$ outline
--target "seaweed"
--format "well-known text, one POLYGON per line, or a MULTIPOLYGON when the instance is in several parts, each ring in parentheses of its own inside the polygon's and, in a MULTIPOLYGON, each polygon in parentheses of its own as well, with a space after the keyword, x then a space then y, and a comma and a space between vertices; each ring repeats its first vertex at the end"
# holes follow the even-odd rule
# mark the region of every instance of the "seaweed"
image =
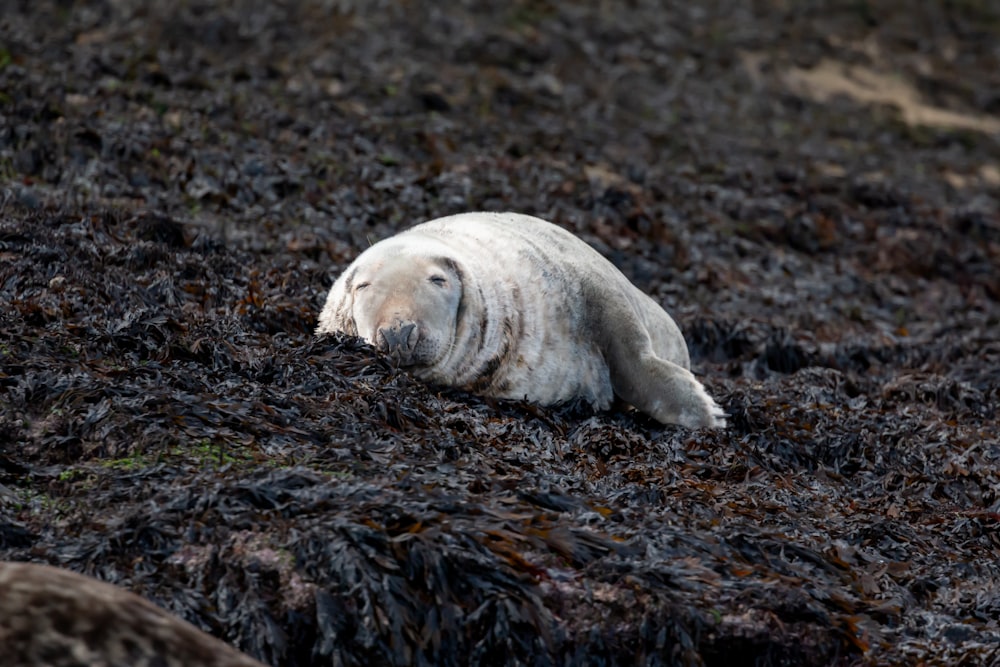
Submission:
POLYGON ((886 3, 863 20, 847 7, 636 6, 627 12, 563 2, 442 8, 433 3, 276 3, 218 0, 167 8, 136 2, 74 4, 43 0, 9 7, 0 21, 0 549, 0 558, 54 564, 129 589, 266 664, 325 664, 988 664, 1000 659, 996 549, 1000 480, 1000 283, 994 137, 906 127, 889 113, 840 100, 819 104, 787 89, 781 71, 837 55, 875 66, 883 59, 941 104, 988 112, 996 78, 996 24, 959 5, 886 3), (421 384, 356 338, 314 335, 315 316, 336 273, 368 244, 424 219, 475 208, 516 210, 551 218, 598 248, 676 317, 689 342, 695 369, 730 415, 730 428, 712 433, 660 425, 622 405, 598 415, 579 404, 545 408, 421 384))

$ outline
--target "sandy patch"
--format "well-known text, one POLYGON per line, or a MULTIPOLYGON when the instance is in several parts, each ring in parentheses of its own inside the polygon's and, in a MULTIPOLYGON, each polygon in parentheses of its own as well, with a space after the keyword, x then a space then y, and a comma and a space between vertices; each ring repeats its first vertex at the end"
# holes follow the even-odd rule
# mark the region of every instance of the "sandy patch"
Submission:
POLYGON ((812 69, 792 67, 780 74, 780 79, 792 92, 819 102, 825 102, 837 96, 846 96, 862 104, 885 104, 892 105, 899 109, 903 120, 908 124, 938 127, 947 127, 1000 134, 1000 119, 992 116, 960 112, 935 106, 924 101, 916 88, 908 81, 899 76, 886 74, 864 66, 848 65, 829 59, 825 59, 812 69))

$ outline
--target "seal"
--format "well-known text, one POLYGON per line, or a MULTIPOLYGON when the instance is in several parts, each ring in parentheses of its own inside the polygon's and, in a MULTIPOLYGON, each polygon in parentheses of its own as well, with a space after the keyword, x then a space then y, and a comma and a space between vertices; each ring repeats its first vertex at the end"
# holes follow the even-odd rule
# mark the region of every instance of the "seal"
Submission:
POLYGON ((340 332, 363 338, 426 382, 463 388, 482 395, 552 405, 580 398, 601 411, 610 408, 615 395, 660 422, 696 428, 725 426, 725 414, 691 372, 687 345, 675 321, 596 250, 559 226, 525 214, 480 212, 455 215, 426 222, 373 245, 356 258, 335 281, 319 316, 317 333, 340 332))
POLYGON ((260 663, 133 593, 79 574, 45 565, 14 562, 0 562, 0 664, 24 667, 66 667, 84 665, 121 665, 177 667, 265 667, 260 663))

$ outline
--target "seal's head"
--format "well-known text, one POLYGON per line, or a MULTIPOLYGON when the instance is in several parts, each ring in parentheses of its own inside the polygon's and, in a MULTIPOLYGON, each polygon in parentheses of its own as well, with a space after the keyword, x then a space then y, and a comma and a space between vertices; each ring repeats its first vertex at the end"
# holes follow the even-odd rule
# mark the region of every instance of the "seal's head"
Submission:
POLYGON ((401 251, 397 248, 382 249, 377 246, 370 249, 359 258, 345 286, 350 304, 350 316, 357 334, 405 366, 432 367, 447 354, 454 342, 462 295, 462 274, 456 262, 445 256, 401 251))

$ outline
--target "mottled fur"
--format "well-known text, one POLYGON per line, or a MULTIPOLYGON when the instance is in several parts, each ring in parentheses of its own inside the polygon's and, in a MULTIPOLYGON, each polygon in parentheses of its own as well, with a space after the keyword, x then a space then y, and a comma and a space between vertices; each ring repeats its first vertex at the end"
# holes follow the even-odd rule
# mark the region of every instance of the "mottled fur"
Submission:
POLYGON ((262 663, 248 657, 144 599, 125 590, 66 570, 36 564, 0 562, 0 665, 7 667, 263 667, 262 663))
POLYGON ((318 333, 339 331, 362 337, 411 368, 415 376, 430 382, 462 387, 484 395, 529 400, 546 406, 580 398, 603 410, 610 407, 614 394, 660 421, 694 427, 724 427, 724 414, 690 372, 688 351, 680 330, 670 316, 594 249, 562 228, 534 217, 509 213, 469 213, 430 221, 378 243, 361 254, 335 282, 319 318, 318 333))

